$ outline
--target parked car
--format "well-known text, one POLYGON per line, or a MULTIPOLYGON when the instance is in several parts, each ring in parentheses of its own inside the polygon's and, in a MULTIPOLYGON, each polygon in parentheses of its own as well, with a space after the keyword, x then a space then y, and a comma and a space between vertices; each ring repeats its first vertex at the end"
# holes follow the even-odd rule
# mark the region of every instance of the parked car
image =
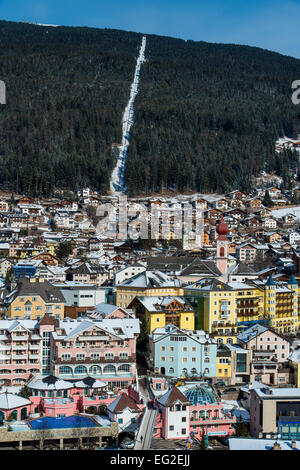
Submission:
POLYGON ((217 388, 219 386, 226 386, 226 384, 222 381, 217 381, 216 384, 217 388))

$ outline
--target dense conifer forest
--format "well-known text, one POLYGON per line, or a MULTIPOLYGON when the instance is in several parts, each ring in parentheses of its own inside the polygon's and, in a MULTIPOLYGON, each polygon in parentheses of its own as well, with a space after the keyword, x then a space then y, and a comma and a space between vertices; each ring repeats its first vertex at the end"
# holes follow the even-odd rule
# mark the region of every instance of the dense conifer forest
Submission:
MULTIPOLYGON (((288 183, 290 167, 297 168, 297 158, 291 151, 279 156, 275 154, 275 142, 277 137, 285 135, 292 137, 300 133, 300 106, 293 105, 291 99, 291 83, 300 78, 300 60, 252 47, 214 44, 147 35, 146 61, 141 68, 140 90, 135 102, 135 122, 131 130, 131 142, 126 168, 126 179, 130 195, 149 193, 167 188, 176 191, 225 191, 236 188, 251 189, 252 178, 262 170, 275 171, 288 183)), ((121 143, 121 124, 123 111, 127 103, 142 34, 114 30, 77 27, 49 27, 0 21, 0 79, 6 83, 7 104, 1 106, 0 161, 0 187, 34 195, 50 196, 56 188, 74 190, 88 186, 104 194, 108 191, 110 175, 116 161, 116 153, 112 151, 112 143, 121 143)))
POLYGON ((111 144, 120 142, 122 115, 128 99, 128 92, 132 79, 142 35, 110 30, 101 30, 89 28, 47 27, 21 23, 13 23, 0 21, 0 79, 6 83, 7 105, 1 105, 0 162, 0 187, 34 195, 50 195, 55 187, 75 190, 82 187, 89 186, 104 193, 108 190, 110 173, 115 163, 111 144))
POLYGON ((213 44, 202 42, 185 41, 165 37, 149 36, 146 53, 147 61, 141 70, 141 87, 135 103, 136 122, 132 130, 132 136, 126 170, 129 192, 159 191, 165 188, 181 191, 196 190, 200 192, 214 191, 222 192, 238 188, 250 191, 252 184, 252 176, 256 176, 261 170, 274 171, 283 177, 286 185, 289 180, 288 167, 297 168, 297 157, 292 151, 279 156, 275 154, 275 141, 280 136, 296 137, 300 132, 300 106, 295 106, 291 100, 291 84, 300 74, 300 61, 289 57, 257 48, 245 46, 213 44))

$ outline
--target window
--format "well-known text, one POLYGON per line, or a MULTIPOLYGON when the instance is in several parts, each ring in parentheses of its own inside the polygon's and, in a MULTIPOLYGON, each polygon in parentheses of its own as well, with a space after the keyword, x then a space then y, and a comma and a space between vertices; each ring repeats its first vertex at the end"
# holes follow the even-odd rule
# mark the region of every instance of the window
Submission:
POLYGON ((70 360, 71 356, 70 354, 62 354, 61 359, 64 360, 70 360))
POLYGON ((185 435, 186 433, 186 429, 184 428, 180 431, 182 431, 182 435, 185 435))
POLYGON ((94 360, 101 358, 100 357, 100 353, 92 353, 91 355, 91 359, 94 360))
POLYGON ((114 353, 105 353, 105 359, 107 360, 114 359, 114 353))
POLYGON ((85 360, 85 354, 83 353, 81 354, 76 354, 76 360, 85 360))
POLYGON ((169 428, 170 431, 173 431, 174 429, 174 425, 170 425, 169 428))
POLYGON ((186 422, 186 417, 182 417, 182 422, 186 422))
POLYGON ((165 351, 165 346, 161 346, 161 350, 164 351, 165 351))

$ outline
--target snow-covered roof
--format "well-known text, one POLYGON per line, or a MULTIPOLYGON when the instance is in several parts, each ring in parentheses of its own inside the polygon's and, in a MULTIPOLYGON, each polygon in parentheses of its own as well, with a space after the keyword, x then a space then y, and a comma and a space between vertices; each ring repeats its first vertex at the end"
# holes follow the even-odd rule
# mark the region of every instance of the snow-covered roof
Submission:
POLYGON ((28 381, 28 386, 30 389, 41 390, 61 390, 70 389, 74 387, 74 385, 70 383, 52 375, 42 378, 37 376, 33 378, 29 383, 28 381))
MULTIPOLYGON (((229 446, 229 450, 271 450, 276 442, 280 445, 280 450, 292 450, 292 441, 284 440, 267 439, 237 438, 229 438, 228 440, 229 446)), ((300 450, 300 441, 294 441, 297 450, 300 450)))
POLYGON ((32 404, 31 403, 31 401, 27 399, 17 395, 10 393, 5 392, 0 394, 0 409, 7 410, 8 410, 28 405, 32 404))

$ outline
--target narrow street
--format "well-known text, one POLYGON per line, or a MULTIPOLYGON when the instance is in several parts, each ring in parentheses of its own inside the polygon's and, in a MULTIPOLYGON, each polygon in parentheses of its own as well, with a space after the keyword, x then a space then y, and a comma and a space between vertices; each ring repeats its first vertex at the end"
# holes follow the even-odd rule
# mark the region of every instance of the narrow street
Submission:
POLYGON ((137 437, 135 444, 134 450, 146 450, 150 449, 152 438, 152 434, 155 421, 157 414, 157 410, 151 409, 146 408, 146 410, 142 420, 141 425, 138 432, 137 437))

